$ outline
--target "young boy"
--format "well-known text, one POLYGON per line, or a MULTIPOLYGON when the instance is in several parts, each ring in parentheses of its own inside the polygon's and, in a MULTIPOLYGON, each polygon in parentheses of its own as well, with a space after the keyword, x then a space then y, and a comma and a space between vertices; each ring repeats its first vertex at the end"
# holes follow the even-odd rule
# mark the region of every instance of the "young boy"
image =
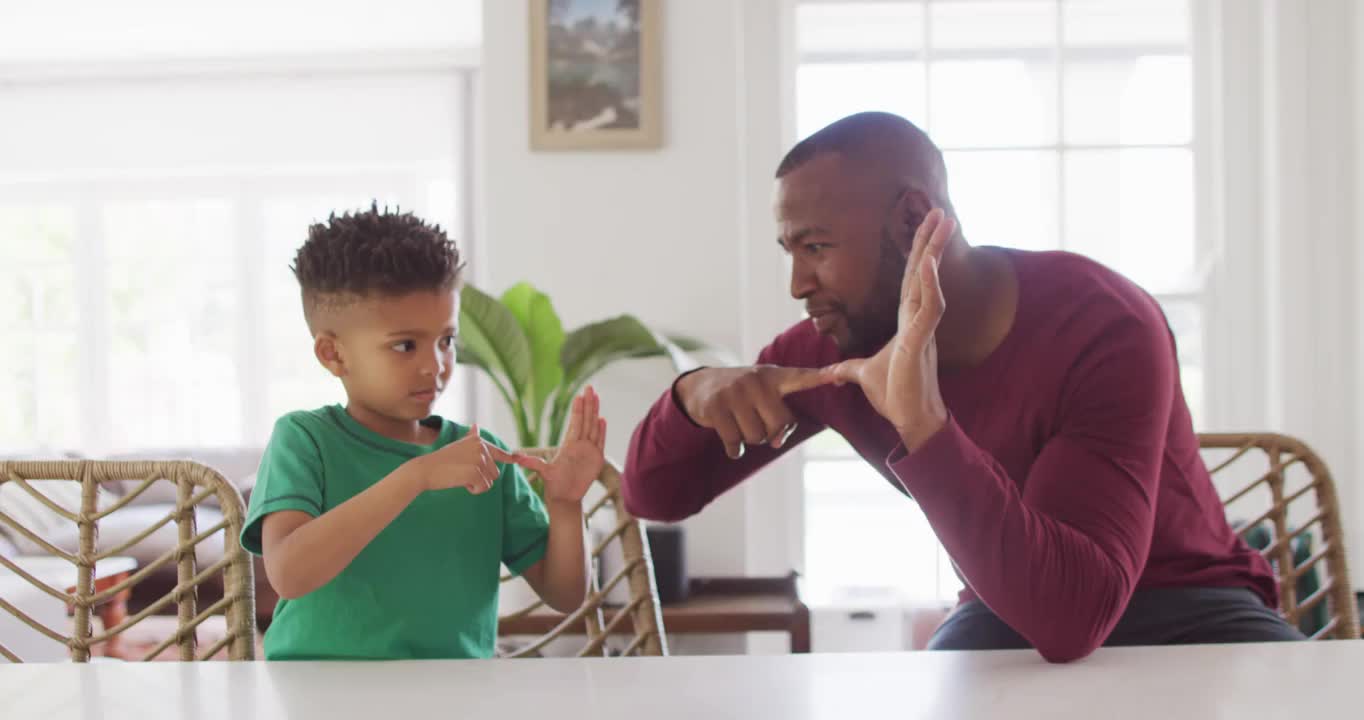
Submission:
POLYGON ((269 580, 281 597, 264 640, 266 659, 361 659, 484 658, 494 654, 500 565, 523 575, 542 599, 561 613, 575 609, 585 597, 586 573, 581 500, 604 464, 605 423, 591 387, 573 402, 571 421, 552 463, 509 452, 495 436, 430 414, 453 371, 461 269, 458 250, 442 231, 408 214, 380 212, 376 204, 369 211, 347 214, 313 226, 293 265, 318 361, 344 385, 347 404, 291 413, 278 420, 261 463, 241 541, 246 550, 262 555, 269 580), (530 489, 517 464, 540 472, 545 481, 544 502, 530 489))

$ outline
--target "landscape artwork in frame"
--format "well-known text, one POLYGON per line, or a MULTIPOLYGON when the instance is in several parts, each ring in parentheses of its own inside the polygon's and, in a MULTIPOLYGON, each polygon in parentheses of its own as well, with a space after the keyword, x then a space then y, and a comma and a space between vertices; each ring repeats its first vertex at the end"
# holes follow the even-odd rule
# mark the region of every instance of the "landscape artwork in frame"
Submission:
POLYGON ((661 147, 660 0, 531 0, 531 147, 537 150, 609 149, 649 149, 661 147))

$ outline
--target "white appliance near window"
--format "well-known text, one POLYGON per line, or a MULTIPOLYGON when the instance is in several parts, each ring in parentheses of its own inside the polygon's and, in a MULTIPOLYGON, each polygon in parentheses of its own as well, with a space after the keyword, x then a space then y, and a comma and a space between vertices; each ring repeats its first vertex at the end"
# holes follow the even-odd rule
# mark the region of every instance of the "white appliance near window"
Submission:
POLYGON ((905 649, 908 629, 902 599, 896 589, 891 587, 847 589, 836 597, 813 605, 811 612, 811 652, 893 652, 905 649))

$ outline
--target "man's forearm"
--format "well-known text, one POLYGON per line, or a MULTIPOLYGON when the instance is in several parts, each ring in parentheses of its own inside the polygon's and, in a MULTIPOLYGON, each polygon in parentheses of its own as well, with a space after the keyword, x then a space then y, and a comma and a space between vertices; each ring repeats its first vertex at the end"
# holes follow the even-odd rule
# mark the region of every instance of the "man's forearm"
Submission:
POLYGON ((655 403, 633 433, 622 475, 622 495, 627 510, 636 517, 671 522, 677 522, 696 513, 720 495, 823 428, 815 423, 801 423, 780 450, 764 444, 747 447, 742 457, 736 460, 726 456, 724 445, 714 431, 697 426, 688 417, 671 392, 665 392, 655 403))

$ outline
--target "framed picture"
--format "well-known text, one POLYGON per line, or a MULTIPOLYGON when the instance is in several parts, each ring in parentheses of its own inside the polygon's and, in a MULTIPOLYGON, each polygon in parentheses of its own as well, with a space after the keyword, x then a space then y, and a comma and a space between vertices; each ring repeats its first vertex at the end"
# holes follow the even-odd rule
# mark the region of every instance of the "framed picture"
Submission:
POLYGON ((540 150, 613 149, 648 149, 661 147, 660 0, 530 0, 531 149, 540 150))

